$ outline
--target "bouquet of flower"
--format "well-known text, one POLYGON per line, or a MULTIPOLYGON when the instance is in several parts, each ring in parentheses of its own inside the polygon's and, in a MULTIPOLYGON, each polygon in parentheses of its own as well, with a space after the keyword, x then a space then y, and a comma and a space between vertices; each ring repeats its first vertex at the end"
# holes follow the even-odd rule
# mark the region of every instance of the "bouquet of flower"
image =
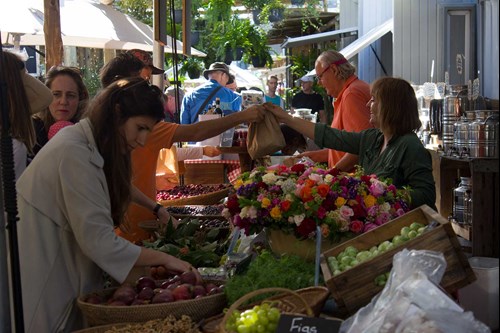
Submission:
POLYGON ((402 215, 409 210, 409 199, 408 188, 397 189, 390 179, 381 180, 374 175, 365 175, 360 167, 353 173, 340 172, 337 168, 327 169, 318 164, 309 164, 299 163, 289 167, 281 165, 272 168, 258 167, 251 171, 243 173, 234 183, 235 192, 230 194, 222 214, 231 220, 233 224, 248 233, 259 232, 265 227, 279 229, 288 232, 293 232, 298 239, 315 238, 318 225, 323 237, 336 241, 342 236, 350 236, 363 233, 402 215))

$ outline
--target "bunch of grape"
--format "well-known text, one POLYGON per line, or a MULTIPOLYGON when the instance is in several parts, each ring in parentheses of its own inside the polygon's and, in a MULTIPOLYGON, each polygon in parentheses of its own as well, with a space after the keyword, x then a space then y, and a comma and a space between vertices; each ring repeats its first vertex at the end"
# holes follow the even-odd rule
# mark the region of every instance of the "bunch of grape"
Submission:
POLYGON ((226 329, 228 332, 247 333, 273 333, 276 331, 279 319, 281 314, 279 309, 265 302, 260 305, 257 305, 250 309, 241 312, 237 310, 233 311, 226 323, 226 329))

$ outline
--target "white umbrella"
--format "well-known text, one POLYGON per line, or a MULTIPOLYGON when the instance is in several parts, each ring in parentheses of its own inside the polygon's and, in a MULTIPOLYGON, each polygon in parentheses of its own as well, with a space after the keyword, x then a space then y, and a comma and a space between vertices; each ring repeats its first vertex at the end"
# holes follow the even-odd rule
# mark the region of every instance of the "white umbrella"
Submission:
POLYGON ((236 81, 238 87, 244 87, 248 88, 255 87, 262 89, 264 92, 264 85, 262 81, 250 71, 245 69, 243 69, 235 65, 231 64, 230 66, 229 64, 230 71, 235 75, 236 81))
MULTIPOLYGON (((111 6, 90 0, 66 0, 61 2, 60 13, 63 44, 67 46, 125 50, 137 48, 153 52, 153 29, 147 25, 135 19, 116 10, 111 6)), ((45 45, 43 29, 32 33, 28 32, 20 37, 20 45, 45 45)), ((14 31, 8 27, 4 29, 2 20, 1 26, 2 34, 2 40, 13 43, 13 33, 19 31, 14 31)), ((29 3, 28 8, 43 11, 43 0, 36 0, 29 3)), ((165 52, 173 53, 172 37, 167 37, 167 43, 164 47, 165 52)), ((2 8, 2 12, 8 12, 19 20, 25 19, 21 13, 9 11, 2 8)), ((203 57, 207 55, 191 47, 191 54, 203 57)), ((182 42, 176 40, 177 51, 182 53, 182 42)), ((20 1, 26 5, 29 1, 20 1)))

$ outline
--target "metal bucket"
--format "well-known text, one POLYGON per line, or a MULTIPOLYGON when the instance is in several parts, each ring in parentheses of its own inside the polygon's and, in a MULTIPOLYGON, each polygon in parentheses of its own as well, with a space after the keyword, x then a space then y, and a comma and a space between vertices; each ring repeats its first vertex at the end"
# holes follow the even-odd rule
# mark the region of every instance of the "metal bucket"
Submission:
POLYGON ((467 95, 467 86, 449 86, 450 95, 445 96, 443 106, 441 120, 443 144, 445 151, 453 145, 454 137, 454 124, 459 121, 461 116, 464 115, 466 110, 469 110, 469 105, 467 95))
POLYGON ((473 122, 469 124, 469 147, 470 157, 479 158, 498 158, 498 148, 499 122, 498 111, 495 115, 488 116, 485 120, 477 119, 473 122))
POLYGON ((454 136, 453 143, 455 147, 459 153, 467 153, 469 149, 469 126, 470 122, 467 118, 463 117, 455 123, 454 126, 454 136))

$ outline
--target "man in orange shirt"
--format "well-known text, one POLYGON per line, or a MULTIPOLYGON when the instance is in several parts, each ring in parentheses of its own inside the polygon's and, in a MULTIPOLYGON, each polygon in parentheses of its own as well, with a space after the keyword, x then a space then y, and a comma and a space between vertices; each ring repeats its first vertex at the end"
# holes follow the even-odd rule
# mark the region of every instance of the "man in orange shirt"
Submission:
MULTIPOLYGON (((332 50, 328 50, 320 54, 315 63, 315 70, 318 81, 326 90, 328 94, 334 98, 334 115, 331 127, 352 132, 358 132, 364 129, 374 127, 369 123, 370 115, 370 110, 367 104, 371 97, 369 84, 359 79, 355 74, 355 67, 348 62, 341 53, 332 50)), ((301 153, 298 157, 307 156, 316 162, 328 162, 328 167, 336 167, 343 171, 351 171, 358 162, 358 156, 330 149, 324 149, 320 150, 301 153)))

